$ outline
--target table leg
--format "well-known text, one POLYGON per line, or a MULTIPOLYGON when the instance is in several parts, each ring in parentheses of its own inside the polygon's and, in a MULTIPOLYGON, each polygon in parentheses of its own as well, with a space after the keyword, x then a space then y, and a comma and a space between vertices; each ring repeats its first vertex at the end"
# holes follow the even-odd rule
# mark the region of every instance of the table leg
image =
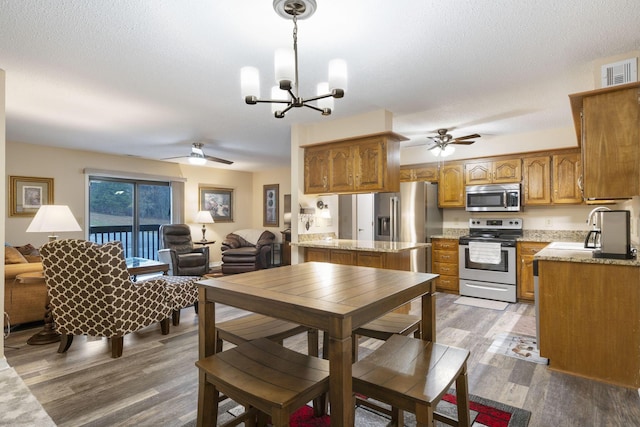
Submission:
POLYGON ((352 330, 350 317, 345 319, 333 319, 330 325, 329 332, 330 391, 331 424, 338 426, 349 426, 354 424, 354 415, 352 377, 352 341, 351 334, 352 330))
POLYGON ((422 312, 422 339, 427 341, 436 342, 436 302, 433 293, 435 292, 432 284, 432 291, 422 296, 421 306, 422 312))
MULTIPOLYGON (((199 332, 199 359, 204 358, 214 354, 216 349, 215 312, 215 303, 206 299, 206 289, 199 288, 198 312, 199 332)), ((197 426, 202 427, 206 426, 215 427, 213 410, 216 410, 218 397, 212 384, 206 382, 206 375, 200 370, 198 382, 197 426)))

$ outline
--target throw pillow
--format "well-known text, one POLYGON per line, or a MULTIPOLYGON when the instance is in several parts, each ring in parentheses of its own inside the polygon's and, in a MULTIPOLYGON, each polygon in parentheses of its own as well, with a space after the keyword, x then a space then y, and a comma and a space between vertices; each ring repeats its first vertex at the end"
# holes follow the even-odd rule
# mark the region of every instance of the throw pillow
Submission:
POLYGON ((16 248, 9 246, 5 246, 5 264, 11 264, 26 263, 28 262, 20 252, 16 248))
POLYGON ((30 244, 26 244, 26 245, 18 247, 15 248, 24 256, 29 255, 35 256, 39 255, 39 250, 30 244))

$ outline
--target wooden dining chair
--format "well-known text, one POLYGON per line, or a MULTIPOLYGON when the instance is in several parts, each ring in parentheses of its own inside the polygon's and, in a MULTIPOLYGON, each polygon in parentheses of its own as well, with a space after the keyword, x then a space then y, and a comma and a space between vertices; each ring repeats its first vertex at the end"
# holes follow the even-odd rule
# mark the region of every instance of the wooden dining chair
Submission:
POLYGON ((216 323, 217 336, 216 339, 216 351, 219 352, 223 350, 223 345, 224 341, 237 345, 257 339, 262 338, 266 338, 282 345, 284 339, 306 332, 308 344, 308 355, 318 357, 318 330, 279 319, 255 313, 250 314, 230 320, 216 323))
POLYGON ((352 368, 353 392, 391 405, 391 411, 385 411, 391 415, 392 426, 403 426, 403 410, 415 413, 417 427, 432 427, 434 419, 455 426, 470 426, 470 419, 466 363, 470 354, 467 350, 395 334, 372 353, 354 364, 352 368), (434 413, 434 408, 455 381, 458 420, 434 413))
MULTIPOLYGON (((421 317, 414 315, 390 312, 354 330, 352 334, 352 359, 354 363, 358 360, 359 346, 359 338, 362 336, 385 341, 392 336, 397 334, 407 336, 411 334, 416 338, 421 338, 421 317)), ((326 350, 328 347, 328 334, 323 334, 323 356, 326 355, 326 350)))
POLYGON ((264 413, 271 416, 271 424, 275 427, 288 427, 291 414, 308 402, 327 395, 329 388, 329 361, 300 353, 286 348, 266 338, 262 338, 241 344, 235 347, 197 361, 196 365, 205 375, 204 394, 207 406, 202 417, 212 425, 217 425, 219 394, 223 393, 247 408, 245 412, 223 426, 230 426, 245 421, 245 425, 253 425, 256 420, 265 421, 264 413))

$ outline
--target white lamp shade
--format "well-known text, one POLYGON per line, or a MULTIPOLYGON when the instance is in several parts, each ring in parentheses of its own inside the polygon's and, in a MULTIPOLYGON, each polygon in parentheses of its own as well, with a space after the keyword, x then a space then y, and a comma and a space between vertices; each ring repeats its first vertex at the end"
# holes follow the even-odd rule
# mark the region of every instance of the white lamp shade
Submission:
MULTIPOLYGON (((328 98, 319 99, 317 102, 317 106, 320 108, 330 108, 332 111, 334 107, 334 97, 326 97, 328 98)), ((329 88, 329 82, 322 82, 317 84, 317 96, 322 95, 330 93, 329 88)))
POLYGON ((345 60, 339 59, 334 59, 329 62, 329 90, 338 89, 342 89, 345 93, 347 90, 347 65, 345 60))
POLYGON ((215 223, 215 222, 210 212, 205 210, 202 210, 197 213, 195 221, 197 223, 204 224, 208 224, 215 223))
POLYGON ((69 232, 82 231, 82 230, 72 213, 69 207, 65 205, 42 205, 39 209, 33 219, 26 231, 27 232, 47 232, 51 233, 62 232, 69 232))
POLYGON ((291 81, 293 87, 295 80, 295 57, 292 49, 288 49, 280 48, 275 51, 274 64, 276 84, 283 80, 287 80, 291 81))
POLYGON ((254 67, 247 66, 241 68, 241 92, 243 101, 247 96, 252 96, 259 97, 260 95, 259 73, 258 69, 254 67))

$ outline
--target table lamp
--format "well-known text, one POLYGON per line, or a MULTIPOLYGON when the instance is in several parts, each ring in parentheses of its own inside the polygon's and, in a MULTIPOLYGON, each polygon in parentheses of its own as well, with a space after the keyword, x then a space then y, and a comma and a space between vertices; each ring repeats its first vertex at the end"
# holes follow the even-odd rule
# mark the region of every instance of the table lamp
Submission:
POLYGON ((202 210, 197 213, 196 220, 196 222, 202 224, 202 242, 206 242, 206 224, 211 224, 215 223, 215 222, 210 212, 211 211, 202 210))
POLYGON ((82 230, 72 213, 69 207, 65 205, 42 205, 37 212, 26 231, 27 232, 49 232, 49 242, 57 239, 56 232, 73 232, 82 230))

